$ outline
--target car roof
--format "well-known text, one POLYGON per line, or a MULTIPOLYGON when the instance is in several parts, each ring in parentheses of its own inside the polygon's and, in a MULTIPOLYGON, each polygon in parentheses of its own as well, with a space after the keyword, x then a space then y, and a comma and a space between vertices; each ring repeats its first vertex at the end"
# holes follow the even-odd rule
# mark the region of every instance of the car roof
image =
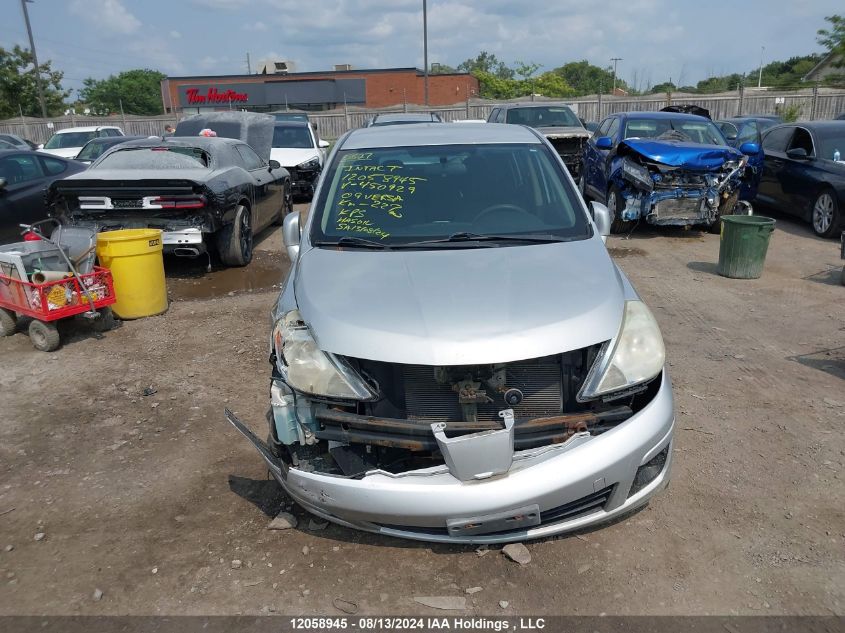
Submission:
POLYGON ((134 135, 132 136, 114 136, 98 137, 90 140, 85 144, 103 144, 114 143, 116 144, 129 141, 149 138, 148 136, 134 135))
POLYGON ((310 123, 303 121, 287 120, 289 121, 276 121, 273 127, 282 127, 305 128, 310 128, 310 123))
POLYGON ((433 113, 426 112, 424 113, 390 113, 376 114, 373 118, 374 121, 424 121, 429 122, 433 120, 433 113))
POLYGON ((845 130, 845 121, 841 120, 827 120, 823 121, 799 121, 779 124, 770 128, 766 131, 767 133, 775 129, 785 127, 801 127, 819 132, 839 130, 845 130))
POLYGON ((353 130, 342 142, 340 149, 347 150, 410 146, 424 146, 508 143, 542 143, 540 139, 532 129, 524 126, 489 123, 482 125, 449 126, 438 123, 422 123, 417 125, 372 127, 353 130))
POLYGON ((510 109, 518 107, 520 108, 533 107, 559 107, 564 106, 571 109, 572 104, 566 102, 545 101, 541 102, 519 102, 502 104, 495 106, 504 109, 510 109))
POLYGON ((195 147, 207 149, 222 145, 241 145, 246 144, 242 140, 223 137, 183 136, 185 137, 143 137, 135 140, 131 140, 125 143, 128 147, 160 147, 170 145, 182 147, 195 147))
POLYGON ((106 126, 91 126, 77 127, 65 128, 55 131, 54 134, 70 133, 75 132, 80 132, 97 131, 103 129, 121 129, 116 126, 104 125, 106 126))
POLYGON ((614 113, 630 119, 664 119, 700 121, 711 121, 708 118, 694 114, 670 112, 650 111, 632 111, 628 112, 614 113))

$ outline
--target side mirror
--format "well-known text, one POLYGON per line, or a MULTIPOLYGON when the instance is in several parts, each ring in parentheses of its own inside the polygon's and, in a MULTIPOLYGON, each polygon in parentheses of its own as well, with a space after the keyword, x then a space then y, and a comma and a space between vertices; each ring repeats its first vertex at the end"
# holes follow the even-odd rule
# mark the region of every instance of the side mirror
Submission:
POLYGON ((37 150, 42 150, 44 148, 44 144, 42 143, 41 143, 37 145, 37 150))
POLYGON ((607 238, 610 233, 611 223, 611 216, 607 207, 601 203, 595 202, 590 202, 590 208, 591 214, 604 243, 607 239, 607 238))
POLYGON ((270 159, 268 165, 269 165, 269 169, 272 170, 279 169, 282 165, 277 161, 273 159, 270 159))
POLYGON ((809 156, 804 148, 792 148, 786 152, 787 157, 791 159, 798 160, 808 160, 809 156))
POLYGON ((596 145, 597 149, 604 150, 610 150, 613 146, 613 141, 610 137, 604 136, 596 139, 596 145))
POLYGON ((318 146, 321 148, 328 148, 330 145, 330 143, 322 139, 321 138, 318 142, 318 146))
POLYGON ((282 229, 283 237, 283 241, 286 251, 291 263, 295 262, 298 256, 300 245, 301 234, 300 217, 299 212, 293 212, 285 216, 282 229))
POLYGON ((752 142, 744 142, 739 148, 740 152, 746 155, 750 156, 758 154, 760 150, 759 144, 752 142))

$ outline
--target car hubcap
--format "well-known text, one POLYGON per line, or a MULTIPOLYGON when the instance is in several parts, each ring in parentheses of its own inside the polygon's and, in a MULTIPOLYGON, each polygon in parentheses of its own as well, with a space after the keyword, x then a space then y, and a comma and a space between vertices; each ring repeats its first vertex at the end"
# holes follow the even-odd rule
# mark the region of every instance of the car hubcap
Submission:
POLYGON ((833 199, 829 194, 825 193, 818 198, 814 206, 813 217, 813 221, 814 227, 818 233, 823 233, 827 231, 831 225, 833 213, 833 199))

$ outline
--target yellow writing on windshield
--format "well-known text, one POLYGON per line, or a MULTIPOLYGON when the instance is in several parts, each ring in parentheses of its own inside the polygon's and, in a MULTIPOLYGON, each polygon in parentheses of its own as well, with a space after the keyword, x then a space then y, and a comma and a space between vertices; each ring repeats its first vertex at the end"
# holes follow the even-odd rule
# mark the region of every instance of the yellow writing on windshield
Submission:
POLYGON ((372 153, 365 152, 346 155, 340 165, 341 175, 339 185, 340 194, 335 203, 336 230, 347 232, 368 234, 384 239, 390 235, 382 223, 404 218, 406 201, 415 194, 419 185, 428 179, 422 177, 402 174, 405 168, 402 163, 376 164, 372 163, 372 153))

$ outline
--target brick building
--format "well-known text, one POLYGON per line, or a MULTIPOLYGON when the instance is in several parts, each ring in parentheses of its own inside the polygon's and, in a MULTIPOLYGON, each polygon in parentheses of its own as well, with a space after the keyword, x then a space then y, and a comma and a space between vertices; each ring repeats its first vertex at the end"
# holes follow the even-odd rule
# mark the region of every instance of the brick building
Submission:
MULTIPOLYGON (((165 112, 195 113, 203 111, 235 108, 253 111, 271 111, 289 108, 315 111, 328 110, 347 105, 371 108, 424 103, 424 72, 415 68, 355 70, 348 69, 320 72, 304 72, 281 74, 169 77, 161 81, 161 91, 165 112)), ((476 78, 466 73, 429 75, 429 104, 433 106, 452 105, 479 94, 479 85, 476 78)))

